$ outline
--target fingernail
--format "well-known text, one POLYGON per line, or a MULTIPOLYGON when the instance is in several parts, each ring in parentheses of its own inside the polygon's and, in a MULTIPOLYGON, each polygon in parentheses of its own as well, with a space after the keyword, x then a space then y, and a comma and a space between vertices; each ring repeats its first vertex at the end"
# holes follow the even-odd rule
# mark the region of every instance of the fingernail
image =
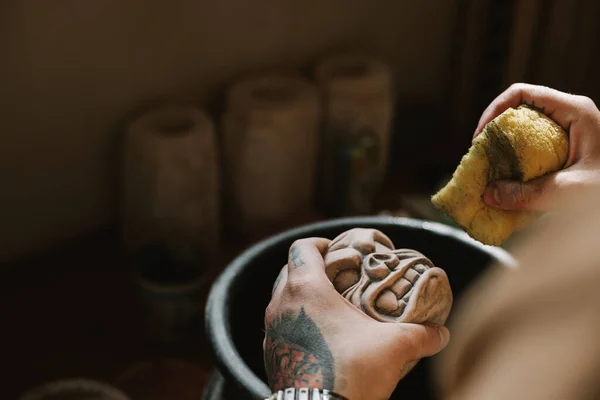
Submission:
POLYGON ((501 201, 500 194, 500 190, 496 184, 490 184, 485 190, 483 196, 483 201, 489 205, 492 206, 497 206, 499 205, 501 201))

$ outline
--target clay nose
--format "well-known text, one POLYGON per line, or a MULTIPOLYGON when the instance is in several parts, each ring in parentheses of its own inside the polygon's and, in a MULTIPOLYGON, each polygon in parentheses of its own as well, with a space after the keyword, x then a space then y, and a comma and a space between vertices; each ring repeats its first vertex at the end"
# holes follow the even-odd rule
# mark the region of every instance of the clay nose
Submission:
POLYGON ((365 257, 364 270, 369 278, 375 280, 380 280, 384 278, 389 275, 390 271, 394 269, 399 263, 398 258, 394 254, 378 253, 373 253, 365 257))
POLYGON ((377 264, 384 264, 389 270, 393 270, 399 263, 399 259, 395 254, 391 253, 374 253, 370 259, 370 262, 373 267, 377 266, 377 264))
POLYGON ((352 247, 364 255, 370 254, 375 252, 376 249, 375 244, 372 239, 373 238, 361 238, 354 240, 352 243, 352 247))

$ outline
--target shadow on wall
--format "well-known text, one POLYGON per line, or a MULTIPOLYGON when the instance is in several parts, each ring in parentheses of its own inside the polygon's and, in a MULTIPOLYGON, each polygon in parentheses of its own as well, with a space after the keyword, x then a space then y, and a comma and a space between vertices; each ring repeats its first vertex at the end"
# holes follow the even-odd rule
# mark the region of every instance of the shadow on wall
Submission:
POLYGON ((127 112, 155 99, 174 98, 195 100, 206 104, 227 80, 245 70, 271 65, 303 67, 328 48, 350 44, 382 54, 394 67, 401 96, 419 96, 434 103, 442 96, 454 14, 452 2, 438 0, 434 3, 355 0, 297 0, 282 2, 275 0, 244 1, 226 0, 160 2, 101 0, 86 2, 67 0, 59 2, 26 2, 11 0, 3 8, 3 60, 4 76, 11 77, 3 85, 1 114, 4 132, 0 136, 0 180, 6 185, 0 194, 0 261, 113 222, 117 211, 117 197, 115 129, 127 112))

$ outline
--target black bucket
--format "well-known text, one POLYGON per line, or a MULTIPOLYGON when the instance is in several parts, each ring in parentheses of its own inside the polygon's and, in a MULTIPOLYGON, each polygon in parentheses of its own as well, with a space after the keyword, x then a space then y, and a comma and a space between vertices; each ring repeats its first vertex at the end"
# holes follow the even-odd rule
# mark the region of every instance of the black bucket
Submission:
MULTIPOLYGON (((317 236, 331 239, 346 230, 357 227, 378 229, 390 237, 396 246, 415 249, 425 254, 432 262, 446 271, 457 300, 467 287, 490 265, 515 266, 516 262, 507 252, 497 247, 485 246, 469 238, 464 232, 443 224, 406 218, 376 217, 356 217, 325 221, 289 230, 253 245, 234 260, 213 284, 208 300, 206 311, 206 327, 209 340, 217 361, 219 371, 205 392, 205 400, 239 400, 248 399, 261 400, 270 395, 262 359, 262 343, 264 336, 264 313, 270 299, 272 285, 287 257, 289 248, 295 239, 317 236)), ((435 356, 423 360, 399 383, 391 399, 413 399, 426 400, 436 398, 430 365, 435 356)))

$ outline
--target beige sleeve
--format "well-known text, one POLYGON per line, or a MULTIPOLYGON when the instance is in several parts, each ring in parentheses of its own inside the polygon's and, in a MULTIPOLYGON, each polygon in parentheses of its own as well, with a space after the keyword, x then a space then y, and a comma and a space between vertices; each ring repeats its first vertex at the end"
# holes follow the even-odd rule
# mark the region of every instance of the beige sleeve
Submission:
POLYGON ((481 281, 459 302, 451 328, 451 343, 441 355, 437 370, 444 400, 553 400, 600 399, 600 194, 595 192, 593 197, 589 194, 581 201, 572 204, 514 252, 520 264, 517 270, 491 272, 481 281))

